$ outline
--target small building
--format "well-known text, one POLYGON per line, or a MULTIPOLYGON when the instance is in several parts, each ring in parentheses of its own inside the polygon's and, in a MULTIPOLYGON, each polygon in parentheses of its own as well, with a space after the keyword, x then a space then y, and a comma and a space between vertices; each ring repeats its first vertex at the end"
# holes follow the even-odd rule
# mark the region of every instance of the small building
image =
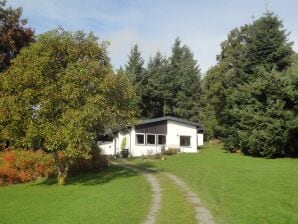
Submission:
POLYGON ((122 148, 128 149, 130 155, 134 157, 145 155, 150 155, 160 153, 164 150, 168 150, 170 148, 178 149, 180 152, 191 153, 197 152, 199 146, 203 146, 203 128, 200 123, 190 121, 170 116, 166 116, 164 117, 156 118, 142 121, 136 125, 127 128, 115 133, 114 138, 109 141, 98 141, 98 145, 106 155, 116 155, 120 153, 122 148))

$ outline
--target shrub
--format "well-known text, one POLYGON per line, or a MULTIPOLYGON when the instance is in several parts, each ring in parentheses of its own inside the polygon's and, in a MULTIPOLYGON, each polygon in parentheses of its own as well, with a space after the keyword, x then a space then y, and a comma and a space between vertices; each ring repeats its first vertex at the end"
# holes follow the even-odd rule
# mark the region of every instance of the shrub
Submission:
POLYGON ((147 159, 149 160, 162 159, 162 154, 160 153, 156 153, 152 154, 143 155, 140 157, 144 160, 148 160, 147 159))
POLYGON ((174 155, 178 154, 179 151, 180 153, 180 149, 178 148, 168 148, 168 150, 167 150, 162 154, 167 155, 174 155))
POLYGON ((52 156, 40 150, 12 150, 7 149, 0 153, 0 161, 2 161, 0 165, 0 185, 7 184, 22 183, 30 181, 42 177, 47 177, 50 175, 54 174, 54 162, 52 156))
POLYGON ((122 140, 121 145, 121 150, 126 149, 127 141, 125 136, 122 140))
POLYGON ((87 171, 95 171, 100 170, 107 167, 108 165, 108 161, 106 156, 101 154, 101 152, 99 149, 95 148, 93 148, 90 153, 90 158, 88 159, 82 158, 78 158, 74 159, 70 165, 70 171, 71 173, 87 171))

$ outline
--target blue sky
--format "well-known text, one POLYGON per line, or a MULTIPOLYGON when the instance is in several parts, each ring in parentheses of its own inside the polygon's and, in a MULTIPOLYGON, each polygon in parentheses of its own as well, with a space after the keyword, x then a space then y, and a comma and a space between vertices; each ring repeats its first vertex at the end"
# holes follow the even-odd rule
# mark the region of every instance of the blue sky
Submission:
MULTIPOLYGON (((138 44, 145 60, 159 50, 165 55, 170 55, 174 39, 179 36, 185 44, 190 47, 203 72, 216 63, 216 56, 220 51, 220 43, 225 40, 229 31, 234 28, 251 22, 265 11, 267 5, 268 9, 277 13, 284 23, 285 28, 291 32, 289 39, 298 43, 298 0, 190 0, 84 0, 8 0, 8 4, 14 7, 19 6, 23 7, 23 14, 29 21, 29 25, 35 29, 36 33, 41 33, 54 28, 60 25, 69 30, 78 30, 93 31, 102 40, 110 40, 109 55, 115 68, 125 64, 127 60, 127 56, 133 44, 138 44)), ((294 50, 298 51, 298 46, 295 42, 294 50)))

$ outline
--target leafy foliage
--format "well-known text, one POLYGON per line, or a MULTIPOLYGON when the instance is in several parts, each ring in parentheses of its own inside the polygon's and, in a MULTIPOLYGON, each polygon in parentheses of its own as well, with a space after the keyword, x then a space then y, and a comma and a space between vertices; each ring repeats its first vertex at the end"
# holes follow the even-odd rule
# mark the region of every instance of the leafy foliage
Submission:
MULTIPOLYGON (((58 29, 43 34, 38 37, 36 43, 32 44, 21 52, 10 67, 0 79, 1 89, 0 103, 1 107, 0 114, 1 137, 8 141, 13 145, 24 147, 37 147, 52 152, 64 151, 69 161, 78 157, 83 157, 87 158, 97 136, 108 132, 115 128, 119 128, 130 123, 134 122, 135 112, 135 107, 134 103, 135 93, 128 79, 122 74, 113 74, 106 51, 106 43, 98 44, 97 39, 92 33, 86 34, 80 31, 73 33, 58 29)), ((67 174, 68 165, 62 165, 56 155, 56 165, 67 174)))
POLYGON ((54 173, 54 163, 53 159, 50 155, 45 153, 41 150, 34 151, 32 150, 6 150, 0 153, 0 157, 2 162, 0 164, 0 185, 5 184, 22 183, 34 180, 41 177, 46 177, 54 173))
POLYGON ((127 144, 127 140, 125 136, 122 140, 121 145, 121 150, 126 149, 127 144))
POLYGON ((26 26, 27 20, 21 18, 22 14, 22 8, 18 8, 14 9, 10 7, 5 8, 6 2, 5 0, 0 0, 0 34, 1 32, 0 39, 0 72, 4 71, 10 64, 11 60, 17 55, 22 48, 27 46, 34 41, 34 31, 30 28, 26 26))

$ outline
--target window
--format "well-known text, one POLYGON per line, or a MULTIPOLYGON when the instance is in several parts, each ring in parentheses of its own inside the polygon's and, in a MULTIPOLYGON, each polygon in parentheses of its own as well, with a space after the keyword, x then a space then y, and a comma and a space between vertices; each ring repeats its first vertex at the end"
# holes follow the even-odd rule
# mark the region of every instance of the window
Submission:
POLYGON ((166 143, 166 135, 158 135, 158 145, 165 145, 166 143))
POLYGON ((145 144, 145 135, 143 134, 136 134, 136 144, 143 145, 145 144))
POLYGON ((155 145, 156 140, 156 136, 153 134, 147 134, 147 143, 146 141, 147 145, 155 145))
POLYGON ((190 146, 190 136, 180 136, 180 146, 190 146))

